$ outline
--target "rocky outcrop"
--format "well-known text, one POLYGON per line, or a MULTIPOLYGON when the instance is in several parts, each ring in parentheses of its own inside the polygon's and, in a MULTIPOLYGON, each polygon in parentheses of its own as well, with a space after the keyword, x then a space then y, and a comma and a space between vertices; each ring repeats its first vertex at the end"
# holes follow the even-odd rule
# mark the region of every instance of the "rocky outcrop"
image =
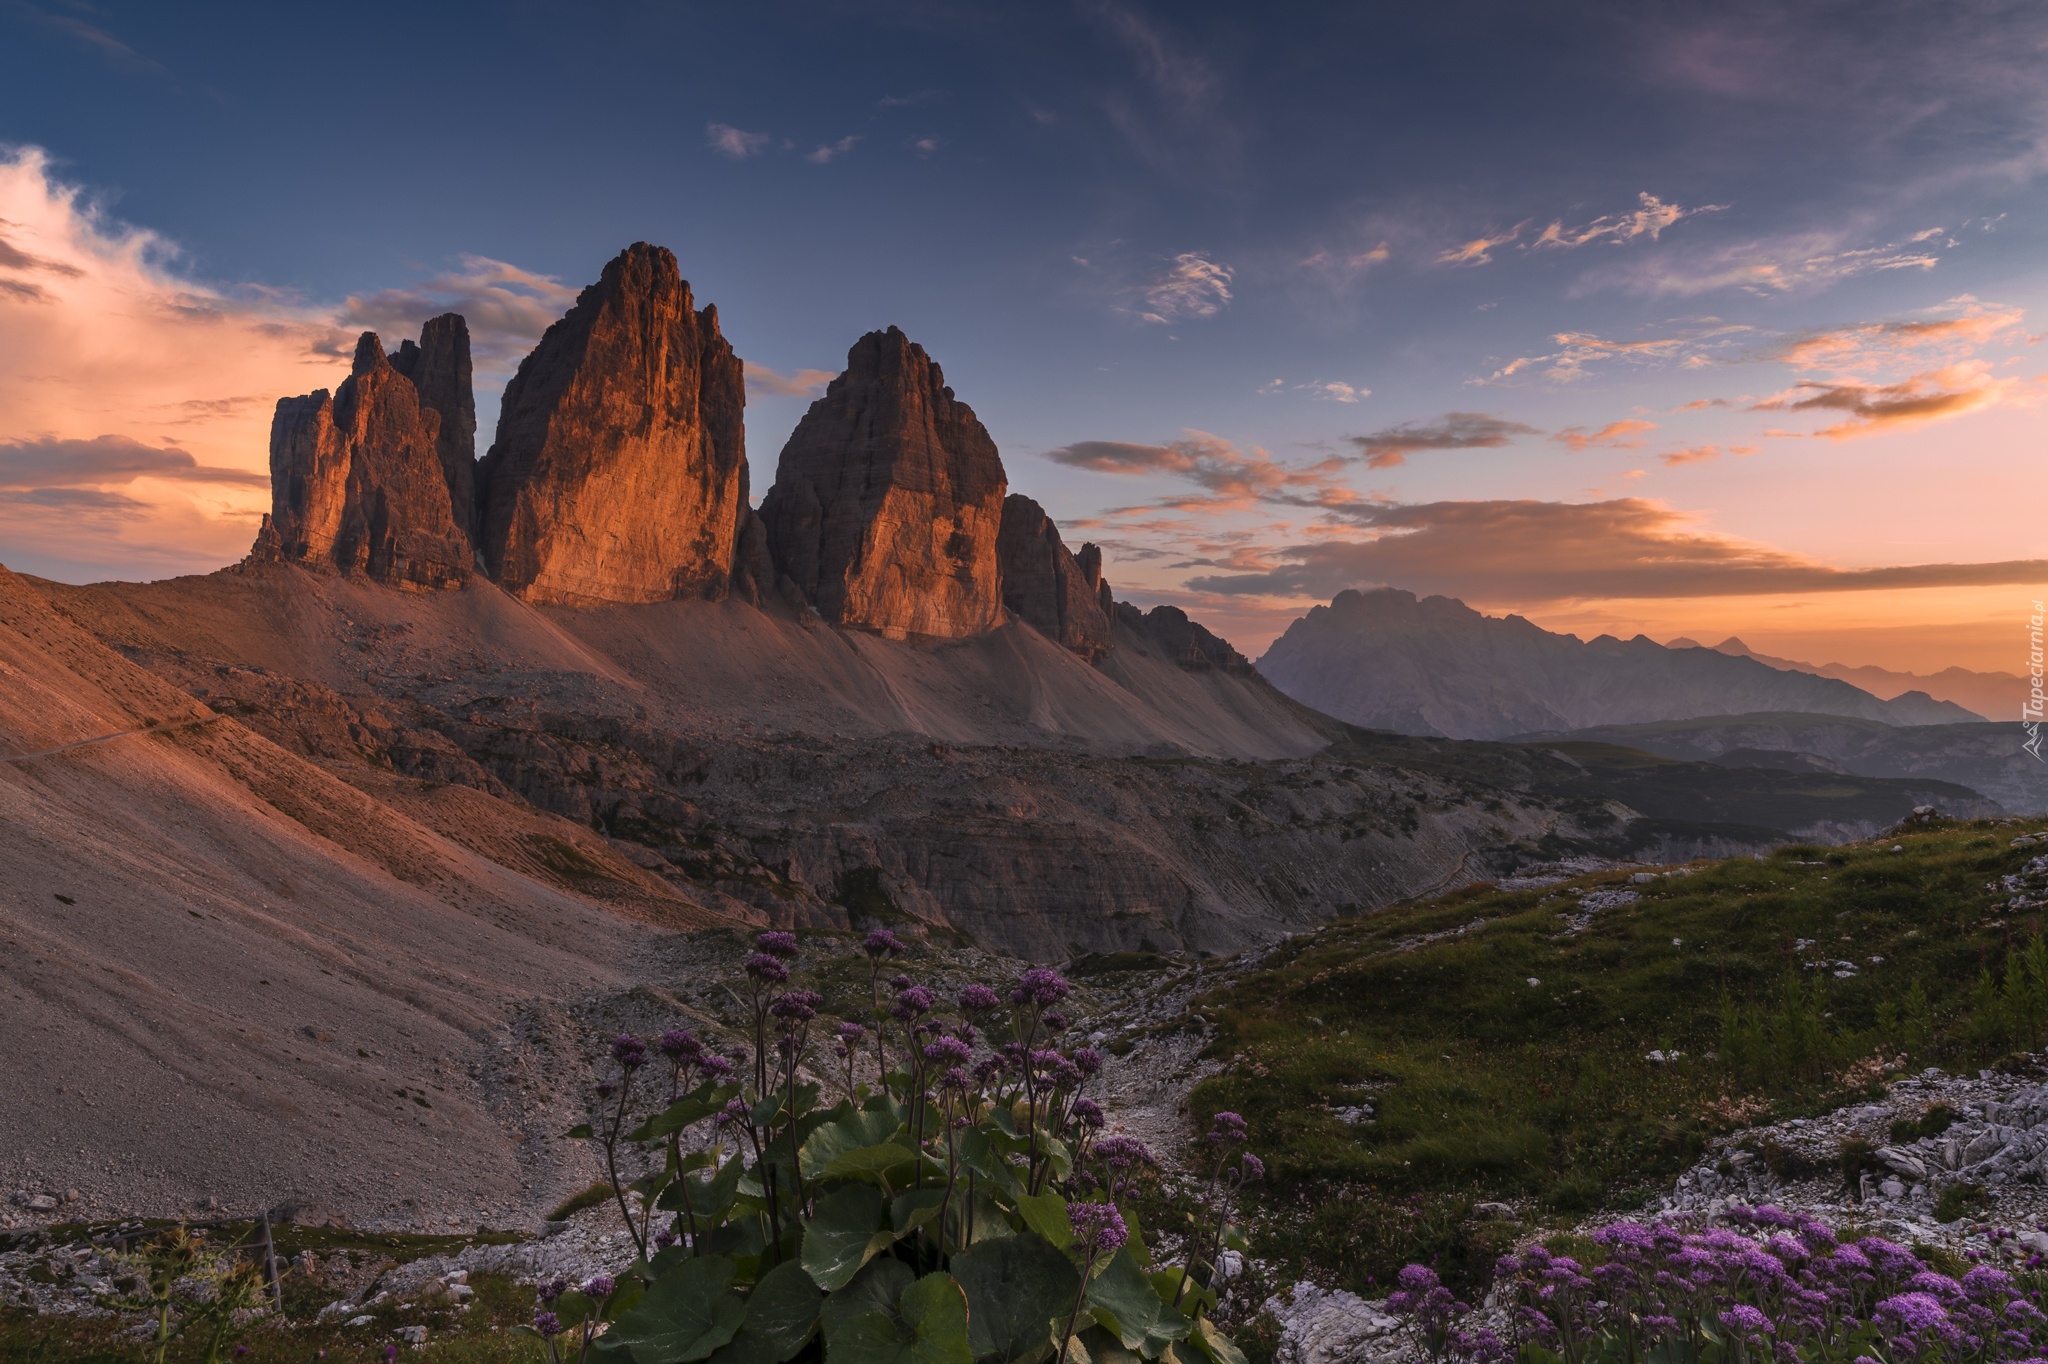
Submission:
POLYGON ((1191 619, 1176 606, 1158 605, 1148 613, 1128 602, 1115 603, 1116 627, 1130 632, 1179 667, 1188 672, 1221 672, 1242 676, 1256 675, 1256 668, 1228 642, 1191 619))
POLYGON ((1067 549, 1054 522, 1034 499, 1015 493, 1004 500, 998 546, 1003 604, 1014 614, 1077 655, 1093 663, 1112 648, 1112 620, 1102 604, 1109 590, 1102 581, 1100 548, 1089 543, 1078 556, 1067 549))
POLYGON ((413 381, 393 366, 373 332, 360 337, 350 376, 331 396, 324 390, 278 402, 271 437, 273 508, 259 532, 254 556, 361 573, 394 586, 425 589, 461 586, 471 575, 473 556, 465 503, 458 512, 439 450, 442 416, 422 402, 413 381))
POLYGON ((475 449, 476 418, 469 333, 463 316, 450 312, 427 321, 419 342, 403 341, 398 352, 388 356, 394 368, 413 382, 422 406, 433 410, 441 418, 436 446, 455 512, 465 534, 473 537, 476 494, 475 449))
POLYGON ((849 352, 847 369, 809 409, 780 454, 775 484, 759 509, 774 562, 795 588, 829 622, 874 630, 889 636, 965 637, 993 628, 1003 619, 997 548, 1007 481, 996 446, 970 408, 956 400, 938 365, 898 329, 865 334, 849 352))
POLYGON ((492 576, 506 589, 530 600, 566 603, 648 602, 695 596, 722 597, 730 588, 736 541, 748 514, 742 363, 720 333, 715 307, 698 309, 670 251, 640 243, 618 255, 523 362, 506 390, 495 441, 479 469, 479 549, 492 576))

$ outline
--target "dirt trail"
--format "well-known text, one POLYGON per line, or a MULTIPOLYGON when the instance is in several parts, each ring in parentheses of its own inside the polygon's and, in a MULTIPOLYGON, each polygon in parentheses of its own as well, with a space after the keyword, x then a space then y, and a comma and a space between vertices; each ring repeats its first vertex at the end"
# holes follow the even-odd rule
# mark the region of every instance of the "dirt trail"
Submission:
POLYGON ((141 728, 123 730, 37 751, 18 754, 0 754, 0 762, 18 762, 47 757, 122 738, 206 725, 221 718, 218 714, 200 717, 191 717, 141 728))

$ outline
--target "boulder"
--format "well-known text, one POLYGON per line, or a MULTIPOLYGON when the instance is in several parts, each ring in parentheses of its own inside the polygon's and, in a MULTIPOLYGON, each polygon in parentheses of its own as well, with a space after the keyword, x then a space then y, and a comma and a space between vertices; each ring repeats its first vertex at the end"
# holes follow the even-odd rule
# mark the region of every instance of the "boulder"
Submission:
POLYGON ((801 597, 832 623, 875 630, 887 636, 959 638, 990 630, 1003 620, 997 549, 1007 480, 995 444, 969 407, 957 401, 937 364, 895 327, 863 336, 849 351, 847 368, 809 409, 780 454, 775 483, 759 509, 774 562, 801 597))
POLYGON ((1055 524, 1036 500, 1014 493, 1003 501, 998 547, 1003 603, 1014 614, 1069 650, 1093 663, 1112 648, 1112 621, 1102 605, 1101 555, 1093 544, 1082 547, 1086 562, 1066 548, 1055 524))
POLYGON ((546 333, 507 386, 494 443, 479 467, 479 549, 487 569, 503 588, 530 600, 573 604, 640 603, 687 597, 722 597, 730 590, 736 543, 748 513, 742 363, 721 334, 715 307, 698 309, 670 251, 640 242, 620 254, 546 333))
POLYGON ((391 364, 374 332, 360 336, 350 375, 331 396, 325 390, 278 402, 271 435, 273 509, 260 530, 253 556, 360 573, 395 586, 419 589, 458 587, 469 579, 474 558, 465 505, 458 514, 439 450, 442 415, 422 403, 414 383, 391 364))

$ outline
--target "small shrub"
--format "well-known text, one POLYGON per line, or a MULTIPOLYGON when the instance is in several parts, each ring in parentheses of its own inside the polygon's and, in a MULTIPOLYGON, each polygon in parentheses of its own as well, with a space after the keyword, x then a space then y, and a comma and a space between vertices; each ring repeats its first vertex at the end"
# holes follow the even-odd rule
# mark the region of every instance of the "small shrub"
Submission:
POLYGON ((579 1212, 611 1202, 613 1194, 612 1185, 607 1181, 597 1181, 567 1198, 546 1215, 546 1220, 555 1221, 564 1220, 579 1212))
POLYGON ((1929 1106, 1918 1118, 1904 1118, 1894 1122, 1889 1129, 1890 1140, 1895 1144, 1903 1144, 1938 1135, 1948 1130, 1957 1117, 1954 1109, 1945 1102, 1929 1106))
POLYGON ((1935 1219, 1942 1224, 1952 1223, 1966 1216, 1989 1207, 1992 1201, 1988 1192, 1982 1185, 1971 1182, 1956 1182, 1944 1188, 1938 1198, 1934 1210, 1935 1219))
POLYGON ((1852 1137, 1842 1140, 1837 1149, 1837 1164, 1847 1189, 1853 1193, 1860 1189, 1860 1177, 1867 1174, 1875 1178, 1880 1177, 1887 1169, 1876 1155, 1876 1147, 1866 1139, 1852 1137))
POLYGON ((1768 1138, 1757 1146, 1755 1153, 1776 1178, 1786 1182, 1794 1182, 1811 1179, 1822 1171, 1823 1167, 1803 1153, 1768 1138))

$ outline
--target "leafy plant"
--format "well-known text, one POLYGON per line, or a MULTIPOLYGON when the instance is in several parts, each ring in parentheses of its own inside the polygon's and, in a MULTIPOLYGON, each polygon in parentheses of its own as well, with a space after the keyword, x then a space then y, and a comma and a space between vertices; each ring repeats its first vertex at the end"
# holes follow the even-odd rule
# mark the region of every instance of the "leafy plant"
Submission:
POLYGON ((163 1364, 173 1343, 189 1335, 203 1339, 202 1364, 219 1364, 227 1348, 259 1320, 266 1302, 263 1272, 255 1264, 209 1255, 203 1236, 181 1225, 168 1228, 140 1249, 124 1257, 134 1270, 137 1292, 101 1297, 98 1305, 115 1311, 145 1314, 154 1325, 148 1347, 154 1364, 163 1364))
POLYGON ((822 997, 790 984, 795 934, 763 932, 747 962, 752 1050, 721 1057, 688 1030, 613 1042, 613 1072, 596 1086, 596 1120, 570 1134, 598 1142, 638 1258, 616 1278, 545 1285, 532 1326, 555 1360, 677 1364, 784 1364, 799 1359, 841 1364, 1026 1364, 1130 1356, 1182 1364, 1243 1364, 1243 1357, 1211 1320, 1221 1247, 1244 1242, 1228 1222, 1237 1186, 1261 1172, 1236 1114, 1217 1114, 1210 1136, 1214 1165, 1203 1224, 1180 1264, 1155 1263, 1125 1193, 1152 1155, 1135 1139, 1100 1136, 1102 1110, 1083 1093, 1104 1059, 1087 1046, 1062 1050, 1068 983, 1052 970, 1030 969, 1006 995, 972 984, 949 1007, 905 974, 883 978, 884 964, 904 947, 886 928, 867 934, 871 1017, 832 1028, 829 1065, 843 1097, 829 1104, 809 1072, 822 997), (665 1071, 670 1095, 653 1115, 628 1128, 636 1096, 665 1071))

